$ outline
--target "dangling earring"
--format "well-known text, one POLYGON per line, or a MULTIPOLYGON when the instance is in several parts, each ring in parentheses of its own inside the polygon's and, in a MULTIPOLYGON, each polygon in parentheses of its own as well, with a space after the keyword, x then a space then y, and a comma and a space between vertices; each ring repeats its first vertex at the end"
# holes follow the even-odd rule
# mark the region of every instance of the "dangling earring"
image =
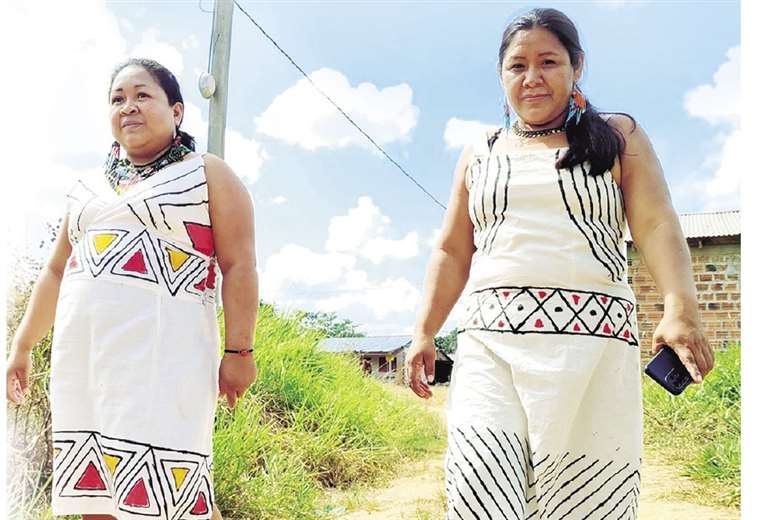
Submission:
POLYGON ((175 134, 173 142, 174 146, 179 146, 181 143, 182 138, 180 132, 179 127, 175 127, 175 134))
POLYGON ((585 97, 577 85, 574 85, 568 103, 568 114, 564 125, 566 129, 572 120, 574 120, 573 124, 578 125, 582 116, 585 112, 587 108, 587 102, 585 97))
POLYGON ((510 109, 507 101, 505 98, 504 104, 505 124, 505 129, 509 130, 510 126, 510 109))

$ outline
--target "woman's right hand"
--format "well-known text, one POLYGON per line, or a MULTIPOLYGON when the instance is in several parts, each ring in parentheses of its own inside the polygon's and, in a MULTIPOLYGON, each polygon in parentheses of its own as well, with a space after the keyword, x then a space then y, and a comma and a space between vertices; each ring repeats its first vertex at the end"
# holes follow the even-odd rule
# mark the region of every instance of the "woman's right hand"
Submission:
POLYGON ((414 393, 423 399, 427 399, 432 396, 432 392, 427 384, 434 382, 436 353, 434 339, 433 337, 415 337, 407 354, 405 363, 410 379, 409 384, 414 393))
POLYGON ((18 405, 22 404, 24 397, 29 393, 29 376, 32 366, 32 362, 31 351, 24 351, 14 346, 11 351, 11 354, 7 362, 7 386, 6 391, 8 400, 18 405))

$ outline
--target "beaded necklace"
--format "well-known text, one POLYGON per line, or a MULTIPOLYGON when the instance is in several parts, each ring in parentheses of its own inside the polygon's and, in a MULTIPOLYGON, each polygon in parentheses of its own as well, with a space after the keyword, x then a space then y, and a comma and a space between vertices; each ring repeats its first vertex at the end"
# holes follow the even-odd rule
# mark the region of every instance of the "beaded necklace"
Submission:
POLYGON ((565 132, 565 127, 563 126, 558 127, 549 129, 537 130, 527 130, 520 127, 517 121, 514 121, 511 129, 513 133, 519 137, 526 138, 534 138, 557 134, 565 132))
POLYGON ((146 179, 163 168, 171 164, 182 161, 187 154, 191 152, 191 149, 182 144, 175 142, 168 148, 156 159, 148 164, 140 165, 135 165, 127 158, 122 159, 118 158, 117 144, 115 144, 107 162, 105 174, 109 183, 116 192, 120 194, 126 191, 139 182, 146 179))

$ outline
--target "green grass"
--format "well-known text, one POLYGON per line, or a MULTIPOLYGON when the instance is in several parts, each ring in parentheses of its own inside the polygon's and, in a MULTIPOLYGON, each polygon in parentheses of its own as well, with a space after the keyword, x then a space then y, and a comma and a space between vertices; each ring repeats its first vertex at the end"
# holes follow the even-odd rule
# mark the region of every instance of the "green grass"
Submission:
MULTIPOLYGON (((439 417, 426 410, 412 399, 398 394, 362 374, 359 364, 354 358, 320 351, 316 347, 321 336, 300 326, 297 320, 276 314, 271 306, 261 306, 257 328, 256 357, 260 375, 233 412, 219 402, 214 435, 214 481, 217 504, 226 520, 317 519, 324 506, 323 498, 328 488, 350 489, 379 482, 390 477, 405 460, 441 450, 445 442, 445 429, 439 417)), ((30 394, 25 405, 8 409, 9 456, 7 492, 10 506, 8 518, 20 520, 50 518, 50 430, 48 393, 50 338, 34 349, 35 367, 30 394)), ((21 313, 9 313, 9 333, 15 330, 21 313)), ((9 309, 16 309, 26 298, 10 302, 9 309)))
POLYGON ((216 427, 214 459, 217 499, 224 516, 230 518, 315 518, 322 489, 327 487, 348 488, 355 485, 376 482, 388 476, 407 457, 416 457, 439 449, 445 441, 445 432, 440 421, 410 399, 404 399, 389 392, 379 383, 363 375, 358 363, 351 357, 326 353, 315 349, 320 336, 299 326, 295 321, 278 315, 269 306, 261 306, 257 333, 257 360, 261 373, 248 395, 233 413, 225 409, 219 413, 216 427))
POLYGON ((695 482, 696 486, 683 498, 702 503, 738 507, 740 503, 740 346, 732 345, 727 350, 716 352, 716 366, 701 385, 691 385, 681 396, 673 397, 648 378, 644 377, 645 444, 662 456, 666 462, 683 469, 683 473, 695 482))

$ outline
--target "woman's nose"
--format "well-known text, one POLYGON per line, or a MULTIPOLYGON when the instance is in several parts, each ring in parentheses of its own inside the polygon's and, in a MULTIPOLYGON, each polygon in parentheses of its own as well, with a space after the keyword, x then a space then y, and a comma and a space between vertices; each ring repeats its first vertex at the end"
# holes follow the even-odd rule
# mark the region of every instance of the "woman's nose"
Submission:
POLYGON ((129 100, 126 100, 122 106, 121 111, 121 113, 126 114, 134 113, 137 109, 135 103, 129 100))
POLYGON ((524 82, 524 86, 534 86, 538 84, 542 81, 540 71, 536 68, 530 67, 525 71, 524 82))

